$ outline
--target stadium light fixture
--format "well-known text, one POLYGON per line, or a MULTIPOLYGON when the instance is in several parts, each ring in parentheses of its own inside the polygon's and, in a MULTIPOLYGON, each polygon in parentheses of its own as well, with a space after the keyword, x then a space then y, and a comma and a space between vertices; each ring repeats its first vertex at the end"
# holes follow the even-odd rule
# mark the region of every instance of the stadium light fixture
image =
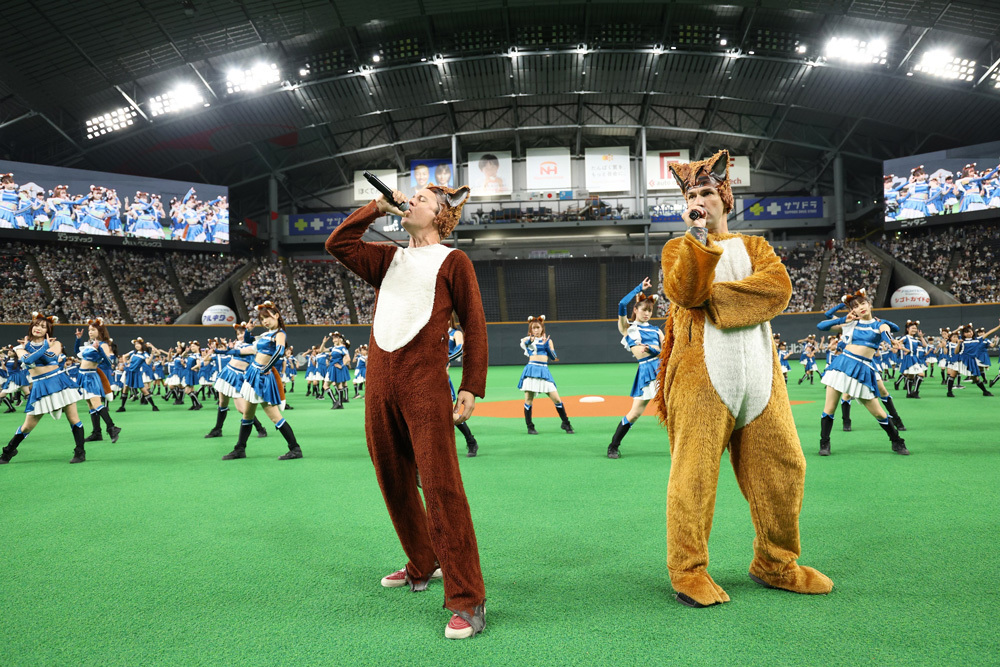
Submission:
POLYGON ((107 113, 88 119, 85 124, 87 139, 94 139, 112 132, 120 130, 132 125, 137 114, 136 110, 131 107, 123 107, 107 113))
POLYGON ((870 41, 865 41, 847 37, 834 37, 825 45, 824 56, 829 60, 838 60, 856 64, 876 64, 885 65, 887 61, 887 44, 884 40, 878 39, 870 41))
POLYGON ((372 62, 377 63, 381 62, 381 55, 379 54, 374 54, 372 57, 372 62))
POLYGON ((576 50, 577 53, 583 55, 587 53, 588 51, 587 45, 585 43, 581 43, 577 45, 576 50))
POLYGON ((914 71, 941 78, 962 81, 974 81, 977 61, 960 58, 944 50, 939 49, 925 52, 918 64, 913 67, 914 71))
POLYGON ((796 52, 800 54, 805 54, 807 51, 807 46, 804 44, 800 44, 796 46, 796 52))
POLYGON ((280 82, 280 71, 275 63, 259 63, 248 69, 242 70, 238 69, 230 70, 227 74, 227 93, 231 94, 240 92, 256 90, 264 86, 280 82))
POLYGON ((721 40, 720 38, 719 45, 722 46, 727 46, 728 44, 728 40, 724 38, 722 38, 721 40))
POLYGON ((151 116, 153 117, 198 106, 209 106, 194 85, 188 84, 181 84, 163 94, 150 98, 148 104, 151 116))

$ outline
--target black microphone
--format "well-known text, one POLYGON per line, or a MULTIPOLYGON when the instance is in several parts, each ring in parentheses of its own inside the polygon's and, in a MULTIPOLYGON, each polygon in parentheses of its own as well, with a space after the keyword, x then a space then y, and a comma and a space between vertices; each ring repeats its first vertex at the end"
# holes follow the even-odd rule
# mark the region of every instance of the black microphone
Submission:
POLYGON ((692 222, 697 220, 703 217, 703 213, 698 209, 694 209, 689 212, 689 218, 692 222))
POLYGON ((364 178, 384 196, 388 201, 396 206, 399 210, 404 212, 408 210, 408 203, 404 202, 398 204, 395 200, 391 189, 376 176, 366 169, 363 173, 364 178))

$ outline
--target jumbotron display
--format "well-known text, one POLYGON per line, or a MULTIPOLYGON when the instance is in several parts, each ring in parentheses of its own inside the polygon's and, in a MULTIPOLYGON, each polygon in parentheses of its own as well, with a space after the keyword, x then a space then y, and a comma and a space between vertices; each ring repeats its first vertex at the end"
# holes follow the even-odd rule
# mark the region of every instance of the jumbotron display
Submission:
POLYGON ((0 234, 5 236, 43 238, 50 233, 60 234, 61 239, 129 245, 135 244, 174 247, 178 244, 202 244, 229 245, 228 187, 208 185, 6 161, 0 161, 0 234))
POLYGON ((884 161, 884 183, 885 227, 889 230, 976 220, 1000 216, 1000 142, 990 143, 884 161))

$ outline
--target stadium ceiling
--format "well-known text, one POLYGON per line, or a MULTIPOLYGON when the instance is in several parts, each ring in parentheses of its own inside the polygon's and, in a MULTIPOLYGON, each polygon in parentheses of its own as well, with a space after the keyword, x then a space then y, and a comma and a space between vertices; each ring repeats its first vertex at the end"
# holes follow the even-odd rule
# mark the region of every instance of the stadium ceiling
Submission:
POLYGON ((461 5, 431 0, 117 0, 111 13, 106 4, 82 0, 72 3, 14 1, 4 6, 5 40, 0 55, 0 154, 8 159, 229 185, 237 216, 267 211, 267 178, 277 177, 281 205, 315 203, 318 196, 349 185, 354 168, 393 167, 406 171, 411 158, 450 156, 455 136, 460 150, 513 150, 518 157, 531 146, 638 145, 644 127, 649 148, 689 148, 694 158, 723 147, 750 157, 754 168, 789 179, 789 189, 831 189, 833 157, 843 155, 849 191, 864 197, 877 191, 882 159, 1000 139, 1000 4, 993 0, 744 0, 728 3, 487 0, 461 5), (886 44, 884 62, 856 64, 821 57, 833 36, 886 44), (926 53, 945 53, 968 66, 951 78, 928 77, 920 66, 926 53), (121 109, 132 122, 100 135, 86 122, 121 109), (276 82, 236 80, 257 64, 277 65, 276 82), (186 85, 185 108, 168 114, 164 95, 186 85))

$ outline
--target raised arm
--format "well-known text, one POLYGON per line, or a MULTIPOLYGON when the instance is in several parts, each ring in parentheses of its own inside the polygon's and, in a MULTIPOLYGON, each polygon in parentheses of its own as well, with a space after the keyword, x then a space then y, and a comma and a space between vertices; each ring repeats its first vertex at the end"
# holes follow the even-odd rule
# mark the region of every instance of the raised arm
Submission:
POLYGON ((619 332, 624 336, 628 332, 629 324, 627 317, 628 313, 628 305, 643 289, 651 287, 651 283, 648 277, 630 292, 619 302, 618 309, 618 324, 619 332))
POLYGON ((472 263, 464 252, 455 249, 445 260, 448 265, 446 275, 452 298, 453 306, 466 335, 463 350, 462 381, 458 391, 466 391, 480 398, 484 398, 488 363, 488 339, 484 311, 479 286, 472 263))
POLYGON ((334 229, 325 243, 326 250, 367 283, 378 289, 397 248, 383 245, 364 242, 362 237, 372 223, 382 215, 374 201, 354 212, 334 229))
POLYGON ((750 258, 753 274, 741 280, 720 282, 710 285, 710 297, 707 304, 707 314, 716 327, 723 330, 758 325, 769 321, 785 310, 791 297, 792 287, 787 271, 769 243, 761 237, 749 236, 743 239, 750 258))
POLYGON ((710 298, 715 269, 723 252, 721 248, 707 240, 703 243, 697 240, 689 231, 683 237, 669 240, 664 246, 661 257, 661 264, 664 276, 663 287, 664 295, 673 303, 685 308, 696 308, 702 306, 710 298))

